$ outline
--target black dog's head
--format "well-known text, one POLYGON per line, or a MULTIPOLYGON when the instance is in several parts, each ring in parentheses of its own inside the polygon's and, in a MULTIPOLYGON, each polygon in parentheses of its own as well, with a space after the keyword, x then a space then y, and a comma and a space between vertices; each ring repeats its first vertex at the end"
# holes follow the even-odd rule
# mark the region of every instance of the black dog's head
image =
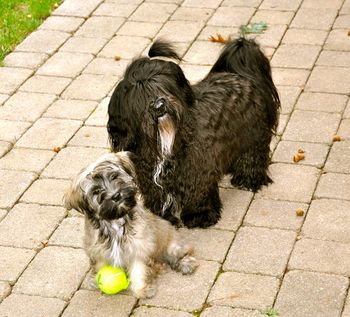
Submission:
POLYGON ((188 108, 192 106, 194 98, 192 90, 180 67, 175 62, 153 58, 158 56, 179 59, 176 53, 169 44, 158 41, 152 45, 149 54, 151 58, 145 57, 134 60, 127 68, 124 77, 117 86, 112 96, 108 109, 109 118, 107 127, 113 151, 126 150, 138 153, 138 146, 146 145, 150 150, 157 152, 157 156, 164 156, 170 153, 173 145, 177 128, 180 124, 184 114, 188 108))
POLYGON ((73 208, 85 214, 93 223, 98 224, 100 220, 104 220, 108 221, 121 218, 128 214, 132 218, 132 210, 137 203, 137 188, 132 175, 134 173, 132 164, 130 160, 127 152, 121 152, 114 154, 106 154, 79 173, 72 185, 65 195, 64 199, 65 207, 69 209, 73 208))

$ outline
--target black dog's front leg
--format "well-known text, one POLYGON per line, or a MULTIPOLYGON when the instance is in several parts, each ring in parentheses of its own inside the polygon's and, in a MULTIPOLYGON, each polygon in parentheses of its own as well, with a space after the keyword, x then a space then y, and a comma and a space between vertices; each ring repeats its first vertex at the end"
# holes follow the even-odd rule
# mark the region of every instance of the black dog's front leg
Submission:
POLYGON ((191 228, 197 227, 204 228, 214 225, 220 220, 221 216, 221 207, 222 207, 219 195, 219 189, 216 183, 208 192, 203 199, 198 202, 198 205, 190 206, 186 206, 186 208, 181 215, 182 221, 186 227, 191 228))

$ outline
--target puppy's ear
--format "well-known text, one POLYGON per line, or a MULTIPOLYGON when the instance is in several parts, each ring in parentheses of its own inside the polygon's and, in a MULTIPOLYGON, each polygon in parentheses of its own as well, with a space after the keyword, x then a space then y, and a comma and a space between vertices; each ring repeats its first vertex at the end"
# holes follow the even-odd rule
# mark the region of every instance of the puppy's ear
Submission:
POLYGON ((63 197, 63 206, 68 210, 75 209, 80 212, 83 213, 83 212, 80 207, 81 207, 81 196, 73 186, 71 186, 65 193, 63 197))
POLYGON ((123 151, 116 153, 116 154, 120 161, 124 170, 130 175, 134 178, 136 178, 136 174, 135 167, 132 161, 132 154, 131 152, 123 151))

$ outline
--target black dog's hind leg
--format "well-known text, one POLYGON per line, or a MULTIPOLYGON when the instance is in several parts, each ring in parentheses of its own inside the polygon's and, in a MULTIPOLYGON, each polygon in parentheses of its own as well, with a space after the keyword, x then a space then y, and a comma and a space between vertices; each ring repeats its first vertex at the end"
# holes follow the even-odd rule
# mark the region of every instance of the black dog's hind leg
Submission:
POLYGON ((231 180, 231 184, 238 187, 250 190, 254 192, 258 191, 263 185, 267 185, 272 182, 271 178, 268 176, 267 172, 270 161, 270 157, 269 156, 270 152, 269 147, 266 147, 265 150, 261 150, 261 148, 257 148, 253 150, 244 153, 237 158, 233 163, 229 171, 232 176, 231 180))
POLYGON ((184 225, 189 228, 199 227, 202 228, 206 228, 215 224, 220 220, 221 214, 221 207, 222 207, 219 195, 219 191, 218 184, 215 184, 209 191, 205 197, 199 202, 199 205, 193 206, 186 208, 181 215, 181 218, 184 225))

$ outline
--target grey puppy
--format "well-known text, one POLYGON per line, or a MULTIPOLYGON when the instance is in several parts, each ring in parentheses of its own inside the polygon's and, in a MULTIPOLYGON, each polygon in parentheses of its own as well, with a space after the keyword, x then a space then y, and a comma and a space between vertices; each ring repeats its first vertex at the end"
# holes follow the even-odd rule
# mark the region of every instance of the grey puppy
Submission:
POLYGON ((95 271, 107 264, 124 268, 129 276, 131 290, 137 298, 153 297, 156 291, 154 280, 154 271, 151 264, 155 261, 165 262, 169 264, 171 268, 184 274, 191 274, 197 266, 196 260, 192 255, 192 248, 188 245, 181 242, 174 227, 170 223, 155 215, 145 207, 135 181, 135 170, 128 151, 104 155, 81 171, 73 181, 71 186, 64 196, 64 204, 67 209, 74 208, 85 215, 85 235, 84 244, 86 252, 95 271))

